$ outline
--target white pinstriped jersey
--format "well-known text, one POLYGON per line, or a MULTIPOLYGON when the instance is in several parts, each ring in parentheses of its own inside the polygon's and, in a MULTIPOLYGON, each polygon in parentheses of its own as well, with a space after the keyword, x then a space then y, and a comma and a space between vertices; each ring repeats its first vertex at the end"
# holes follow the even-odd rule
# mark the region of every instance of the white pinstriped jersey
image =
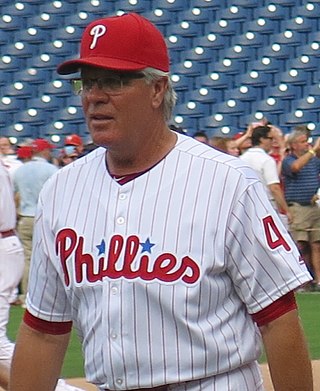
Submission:
MULTIPOLYGON (((107 172, 105 162, 105 150, 101 148, 61 170, 47 182, 40 196, 34 239, 34 246, 27 304, 30 313, 42 319, 56 322, 73 320, 83 342, 87 379, 103 388, 120 389, 147 387, 213 377, 216 387, 200 389, 261 390, 260 378, 254 363, 249 375, 244 375, 246 364, 254 362, 260 355, 260 335, 249 314, 258 312, 283 295, 310 280, 310 276, 286 230, 282 226, 254 172, 238 159, 219 152, 186 136, 180 134, 175 148, 160 162, 144 174, 121 186, 107 172), (228 374, 237 373, 239 367, 239 372, 233 381, 228 374)), ((199 390, 198 386, 180 389, 199 390)))

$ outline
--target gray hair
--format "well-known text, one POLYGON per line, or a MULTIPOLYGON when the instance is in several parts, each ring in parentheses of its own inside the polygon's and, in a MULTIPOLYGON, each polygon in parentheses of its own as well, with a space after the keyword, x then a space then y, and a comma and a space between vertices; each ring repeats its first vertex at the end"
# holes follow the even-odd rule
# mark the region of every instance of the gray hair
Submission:
POLYGON ((300 130, 295 130, 288 135, 287 139, 287 143, 291 148, 291 146, 298 138, 302 136, 307 136, 308 138, 308 132, 304 131, 306 130, 298 129, 300 130))
POLYGON ((164 116, 166 121, 169 121, 171 117, 174 108, 177 100, 177 95, 173 88, 172 83, 169 72, 163 72, 163 71, 148 67, 141 72, 144 76, 147 83, 151 83, 152 81, 156 81, 164 77, 167 77, 168 83, 168 88, 165 94, 163 104, 163 110, 164 116))

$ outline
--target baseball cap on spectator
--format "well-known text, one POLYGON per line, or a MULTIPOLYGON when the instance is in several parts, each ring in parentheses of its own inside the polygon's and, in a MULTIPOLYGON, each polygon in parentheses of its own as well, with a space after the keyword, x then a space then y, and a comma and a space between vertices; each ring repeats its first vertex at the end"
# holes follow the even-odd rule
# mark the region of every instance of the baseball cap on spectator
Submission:
POLYGON ((76 134, 72 134, 65 137, 64 145, 66 145, 79 146, 83 144, 82 138, 78 135, 76 134))
POLYGON ((54 148, 54 145, 47 141, 48 140, 38 138, 40 139, 37 139, 32 142, 32 148, 34 152, 39 152, 43 151, 47 149, 50 149, 54 148))
POLYGON ((17 157, 20 159, 30 159, 32 157, 32 153, 33 151, 32 146, 28 145, 24 145, 19 147, 18 146, 17 153, 17 157))
POLYGON ((134 13, 129 13, 121 16, 115 16, 99 19, 89 24, 84 31, 81 42, 80 53, 80 58, 71 60, 64 62, 58 66, 57 70, 59 74, 68 74, 78 72, 81 67, 85 65, 94 66, 106 69, 125 71, 138 71, 148 67, 151 67, 165 72, 169 72, 169 59, 167 47, 163 35, 152 23, 142 16, 134 13))

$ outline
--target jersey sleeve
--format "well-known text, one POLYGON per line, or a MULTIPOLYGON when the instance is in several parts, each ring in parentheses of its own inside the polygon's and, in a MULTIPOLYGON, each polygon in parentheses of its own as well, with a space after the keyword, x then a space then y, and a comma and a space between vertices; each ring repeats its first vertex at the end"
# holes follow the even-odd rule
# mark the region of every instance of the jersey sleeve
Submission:
POLYGON ((227 228, 226 238, 227 266, 227 272, 233 281, 238 294, 247 307, 249 313, 253 314, 262 310, 281 297, 312 279, 303 261, 295 244, 270 203, 267 197, 262 184, 256 180, 240 193, 231 212, 227 228))
POLYGON ((54 235, 49 223, 49 219, 45 216, 54 213, 51 209, 50 198, 46 197, 48 203, 44 204, 42 196, 43 193, 40 194, 33 236, 33 245, 28 286, 28 292, 26 302, 28 312, 35 317, 50 322, 66 322, 71 321, 71 309, 65 288, 62 280, 63 276, 62 270, 55 253, 54 240, 54 235))

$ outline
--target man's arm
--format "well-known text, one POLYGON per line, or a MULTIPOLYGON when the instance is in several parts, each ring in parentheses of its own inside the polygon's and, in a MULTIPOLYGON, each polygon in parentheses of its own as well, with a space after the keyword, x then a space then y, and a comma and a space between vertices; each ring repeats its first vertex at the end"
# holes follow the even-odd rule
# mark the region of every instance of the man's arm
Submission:
POLYGON ((289 224, 292 220, 287 204, 284 197, 283 192, 279 183, 275 183, 268 185, 268 186, 273 197, 277 205, 279 212, 287 215, 288 220, 289 224))
POLYGON ((264 326, 260 328, 267 357, 272 380, 275 391, 313 391, 313 386, 312 369, 307 346, 302 328, 299 319, 297 310, 292 310, 264 326))
POLYGON ((9 388, 10 391, 31 391, 40 390, 53 391, 60 374, 63 361, 70 337, 70 333, 59 335, 55 335, 42 333, 33 329, 23 322, 20 327, 11 369, 11 376, 9 388))

